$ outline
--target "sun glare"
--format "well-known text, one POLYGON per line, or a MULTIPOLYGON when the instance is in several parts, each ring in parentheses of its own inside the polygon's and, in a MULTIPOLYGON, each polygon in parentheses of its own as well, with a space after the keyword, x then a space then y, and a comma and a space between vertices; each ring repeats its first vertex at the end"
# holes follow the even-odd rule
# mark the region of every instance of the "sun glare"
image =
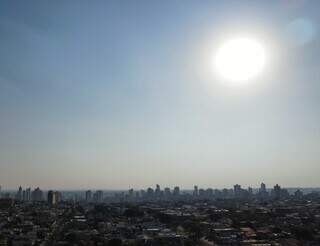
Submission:
POLYGON ((264 48, 261 44, 254 40, 246 38, 237 38, 226 42, 219 48, 215 56, 215 60, 214 61, 216 70, 221 77, 235 84, 242 84, 242 82, 246 82, 250 81, 262 72, 263 68, 265 64, 265 52, 264 48))

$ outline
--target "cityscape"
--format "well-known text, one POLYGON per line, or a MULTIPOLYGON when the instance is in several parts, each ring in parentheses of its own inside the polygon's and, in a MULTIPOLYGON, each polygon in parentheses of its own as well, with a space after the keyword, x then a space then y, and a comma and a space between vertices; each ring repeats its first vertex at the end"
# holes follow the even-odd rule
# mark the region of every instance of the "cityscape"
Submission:
POLYGON ((11 192, 2 191, 0 201, 0 245, 133 245, 175 245, 179 246, 196 245, 320 245, 320 189, 310 189, 305 193, 300 189, 286 189, 277 184, 270 189, 262 182, 259 189, 250 188, 244 189, 238 184, 234 185, 233 189, 202 189, 195 185, 193 190, 182 190, 177 186, 172 189, 168 188, 161 189, 160 185, 143 190, 113 191, 93 190, 79 191, 43 191, 38 187, 34 189, 19 187, 17 191, 11 192))
POLYGON ((0 0, 0 246, 320 246, 320 0, 43 0, 0 0))
POLYGON ((206 188, 208 189, 199 188, 196 184, 193 190, 182 189, 181 191, 179 185, 172 188, 166 187, 162 190, 158 183, 154 189, 150 187, 139 190, 130 189, 126 191, 106 190, 107 191, 102 190, 70 191, 52 191, 54 190, 43 191, 38 187, 31 190, 31 187, 24 189, 20 186, 16 191, 3 191, 0 185, 0 198, 9 199, 20 202, 42 202, 46 201, 50 204, 53 205, 61 201, 75 202, 98 203, 123 202, 164 201, 176 200, 180 201, 192 199, 241 199, 258 198, 261 200, 280 199, 287 198, 293 195, 298 198, 303 197, 304 191, 308 194, 313 193, 317 194, 320 190, 320 188, 282 188, 277 184, 272 188, 267 188, 265 183, 261 183, 260 188, 256 188, 248 187, 247 189, 243 189, 239 184, 234 185, 233 189, 218 189, 206 188))

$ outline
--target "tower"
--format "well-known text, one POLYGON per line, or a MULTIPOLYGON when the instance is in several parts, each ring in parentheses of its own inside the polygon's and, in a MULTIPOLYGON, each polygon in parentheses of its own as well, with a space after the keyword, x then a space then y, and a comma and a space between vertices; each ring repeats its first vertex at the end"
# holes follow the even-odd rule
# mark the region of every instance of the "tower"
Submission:
POLYGON ((16 200, 21 201, 22 201, 23 195, 23 191, 21 186, 20 186, 16 194, 16 200))
POLYGON ((241 190, 242 192, 241 185, 237 184, 235 185, 234 186, 234 193, 235 197, 238 197, 238 199, 241 195, 241 190))
POLYGON ((85 194, 86 203, 87 202, 91 202, 92 200, 92 194, 91 190, 87 190, 85 194))
POLYGON ((261 193, 265 193, 266 191, 266 185, 263 183, 261 183, 260 190, 261 193))
POLYGON ((173 194, 175 196, 179 196, 180 194, 180 190, 179 186, 175 186, 177 187, 174 187, 173 194))
POLYGON ((50 205, 55 205, 56 203, 56 196, 55 191, 54 193, 51 189, 49 192, 48 190, 47 200, 50 205))
POLYGON ((198 196, 199 194, 198 190, 198 186, 195 185, 194 187, 193 196, 198 196))

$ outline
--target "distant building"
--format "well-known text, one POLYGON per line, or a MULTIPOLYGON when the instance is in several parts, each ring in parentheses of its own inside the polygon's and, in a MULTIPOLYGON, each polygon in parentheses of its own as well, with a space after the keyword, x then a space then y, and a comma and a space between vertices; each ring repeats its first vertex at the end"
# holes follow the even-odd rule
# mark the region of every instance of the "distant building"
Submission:
POLYGON ((235 185, 234 186, 234 195, 236 198, 240 198, 241 196, 242 190, 241 185, 237 184, 235 185))
POLYGON ((93 198, 94 202, 101 203, 103 200, 103 192, 102 190, 98 190, 94 193, 93 198))
POLYGON ((127 197, 130 201, 134 200, 134 189, 130 188, 132 189, 129 189, 128 193, 128 197, 127 197))
POLYGON ((179 196, 180 194, 180 189, 177 185, 175 188, 174 186, 173 195, 175 196, 179 196))
POLYGON ((146 195, 146 191, 142 189, 141 191, 140 189, 140 194, 142 198, 143 196, 143 199, 146 195))
POLYGON ((48 190, 47 200, 50 205, 55 205, 57 203, 56 199, 56 195, 54 191, 50 190, 49 192, 48 190))
POLYGON ((38 187, 32 191, 31 195, 32 201, 37 201, 35 202, 39 201, 43 201, 43 194, 42 190, 38 187))
POLYGON ((193 196, 195 196, 195 197, 199 195, 198 188, 199 187, 195 185, 194 188, 193 192, 193 196))
POLYGON ((171 194, 170 188, 166 187, 164 190, 164 195, 166 198, 170 198, 171 194))
POLYGON ((154 195, 154 190, 153 189, 149 187, 147 190, 147 196, 149 199, 153 197, 154 195))
POLYGON ((137 191, 135 193, 135 198, 138 199, 140 198, 140 193, 141 192, 137 191))
POLYGON ((252 187, 248 187, 248 192, 249 196, 252 196, 253 195, 253 191, 252 187))
POLYGON ((267 191, 266 185, 263 183, 261 183, 260 188, 258 194, 258 196, 260 199, 264 199, 268 198, 269 195, 267 191))
POLYGON ((91 190, 87 190, 85 194, 85 198, 86 202, 91 202, 92 200, 92 191, 91 190))
POLYGON ((299 189, 295 191, 294 194, 295 198, 301 199, 303 196, 303 192, 299 189))
POLYGON ((16 194, 15 199, 18 201, 22 201, 23 195, 23 190, 21 186, 20 186, 16 194))
POLYGON ((155 194, 158 198, 160 196, 161 192, 160 186, 158 183, 156 186, 155 194))
POLYGON ((229 190, 225 188, 222 190, 222 197, 225 198, 231 197, 233 190, 231 189, 229 190))
POLYGON ((31 188, 30 187, 26 189, 26 201, 31 201, 31 188))
POLYGON ((30 201, 31 199, 31 188, 28 188, 22 191, 22 195, 21 200, 24 201, 30 201))
POLYGON ((261 193, 265 193, 267 190, 266 189, 266 185, 263 183, 261 183, 259 192, 261 193))
POLYGON ((205 190, 201 188, 200 187, 198 195, 202 198, 206 197, 205 196, 205 190))
POLYGON ((48 190, 47 199, 47 200, 50 205, 54 205, 58 204, 61 200, 61 193, 57 191, 54 191, 50 190, 49 192, 48 190))
POLYGON ((207 190, 206 188, 205 194, 206 198, 212 198, 214 193, 213 189, 212 188, 208 188, 207 190))
POLYGON ((273 189, 273 197, 277 199, 279 199, 281 196, 281 187, 277 184, 276 184, 273 189))
POLYGON ((25 201, 26 201, 26 190, 23 190, 22 195, 22 200, 25 201))

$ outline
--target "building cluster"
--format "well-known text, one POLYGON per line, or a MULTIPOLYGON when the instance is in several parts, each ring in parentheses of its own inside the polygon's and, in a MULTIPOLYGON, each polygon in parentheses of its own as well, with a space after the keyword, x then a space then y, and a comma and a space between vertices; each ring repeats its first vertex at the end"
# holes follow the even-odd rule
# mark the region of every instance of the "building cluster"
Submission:
POLYGON ((93 193, 91 190, 87 190, 85 193, 85 201, 88 202, 100 203, 103 202, 103 192, 102 190, 98 190, 93 193))
POLYGON ((6 192, 1 194, 1 186, 0 189, 0 198, 12 198, 16 201, 25 202, 39 202, 46 201, 52 205, 57 204, 60 200, 68 201, 92 203, 117 202, 137 202, 160 201, 180 201, 199 200, 206 199, 210 200, 221 199, 256 199, 263 200, 284 199, 291 196, 302 197, 303 193, 300 189, 296 189, 291 195, 287 189, 281 188, 277 183, 272 189, 268 189, 264 183, 261 183, 260 188, 256 189, 249 187, 246 189, 242 188, 239 184, 234 185, 232 189, 218 189, 206 188, 208 189, 199 188, 195 185, 193 190, 182 190, 181 192, 179 185, 171 189, 168 187, 162 189, 158 183, 154 189, 150 187, 144 190, 138 190, 130 189, 127 191, 121 191, 105 192, 101 190, 92 191, 88 190, 84 192, 78 191, 62 192, 50 190, 48 191, 43 191, 38 187, 32 190, 30 188, 24 189, 20 186, 15 193, 6 192))
POLYGON ((64 194, 52 190, 43 192, 42 196, 46 195, 47 199, 37 200, 32 201, 20 199, 19 194, 23 194, 23 189, 19 188, 11 199, 4 195, 0 200, 0 245, 40 245, 44 246, 59 245, 111 245, 151 246, 169 245, 176 246, 215 245, 254 245, 258 246, 287 245, 320 245, 320 192, 315 192, 304 194, 299 189, 291 193, 277 185, 268 190, 265 184, 261 184, 259 189, 244 189, 239 185, 234 185, 233 189, 220 190, 200 189, 196 186, 190 191, 182 191, 177 187, 172 190, 168 189, 162 190, 158 184, 155 189, 149 188, 143 192, 139 191, 139 195, 132 189, 109 196, 100 190, 79 192, 78 201, 68 198, 68 193, 64 194))
POLYGON ((1 193, 1 186, 0 189, 0 198, 13 199, 17 202, 47 202, 52 205, 56 204, 62 200, 62 196, 61 192, 57 191, 54 191, 50 190, 46 192, 43 191, 38 187, 32 190, 29 188, 24 189, 20 186, 16 192, 13 196, 10 192, 1 193))
MULTIPOLYGON (((28 202, 33 201, 37 202, 38 201, 43 201, 44 197, 43 195, 43 191, 38 187, 33 190, 30 189, 32 188, 28 188, 24 189, 20 186, 16 194, 15 195, 15 200, 19 201, 23 201, 28 202)), ((3 196, 6 196, 8 199, 10 195, 9 193, 8 193, 7 193, 3 196)))
POLYGON ((48 204, 53 205, 54 205, 58 204, 61 200, 61 193, 57 191, 54 191, 50 190, 49 192, 48 190, 47 196, 47 200, 48 204))
MULTIPOLYGON (((126 192, 114 192, 112 197, 103 195, 103 192, 98 190, 94 193, 90 190, 86 191, 84 197, 77 197, 78 201, 95 202, 122 202, 126 201, 130 202, 155 201, 182 201, 208 199, 210 200, 215 199, 227 199, 234 198, 239 199, 258 198, 263 200, 274 199, 282 199, 290 196, 288 190, 280 187, 277 183, 272 189, 268 189, 264 183, 261 183, 260 189, 254 189, 250 187, 244 189, 238 184, 234 185, 233 189, 215 189, 209 188, 205 189, 196 187, 195 185, 193 191, 187 190, 181 191, 179 187, 177 186, 172 189, 168 187, 161 189, 160 185, 156 185, 155 189, 150 187, 145 190, 138 190, 130 189, 126 192)), ((302 191, 296 189, 296 195, 302 195, 302 191)))
POLYGON ((84 192, 79 191, 73 192, 62 192, 49 190, 44 192, 38 187, 33 190, 30 188, 24 189, 20 186, 14 194, 7 193, 1 193, 1 186, 0 189, 0 197, 9 198, 13 198, 17 201, 30 202, 36 202, 47 201, 52 205, 57 203, 63 199, 66 201, 85 202, 90 203, 117 202, 169 201, 180 201, 199 200, 206 199, 210 200, 219 199, 248 199, 259 198, 260 200, 281 199, 289 197, 292 195, 299 197, 303 196, 303 192, 297 188, 293 194, 289 193, 287 189, 281 188, 277 183, 272 189, 268 189, 264 183, 261 183, 260 188, 256 189, 249 187, 246 189, 242 188, 239 184, 234 185, 232 189, 218 189, 206 188, 208 189, 199 188, 195 185, 193 190, 185 190, 181 191, 179 185, 171 189, 168 187, 162 189, 158 183, 154 189, 150 187, 144 190, 138 190, 130 189, 127 191, 123 191, 105 192, 101 190, 92 191, 88 190, 84 192))

